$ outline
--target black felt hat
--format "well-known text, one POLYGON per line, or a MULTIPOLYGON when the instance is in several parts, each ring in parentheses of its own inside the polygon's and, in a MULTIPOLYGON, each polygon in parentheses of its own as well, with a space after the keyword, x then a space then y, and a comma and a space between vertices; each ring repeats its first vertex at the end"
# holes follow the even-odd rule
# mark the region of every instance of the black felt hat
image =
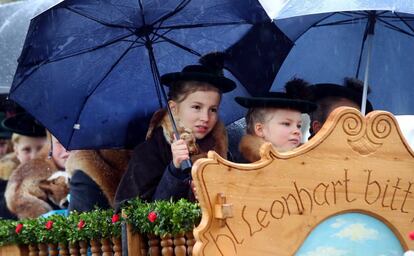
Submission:
MULTIPOLYGON (((363 90, 363 85, 359 80, 347 78, 345 80, 345 85, 342 85, 330 83, 322 83, 311 85, 310 88, 312 92, 312 101, 316 102, 325 98, 330 97, 334 97, 345 98, 349 100, 354 102, 361 107, 363 90)), ((370 101, 367 99, 366 108, 366 113, 373 111, 373 107, 370 101)))
POLYGON ((302 113, 309 113, 313 111, 317 108, 317 105, 305 99, 309 98, 309 86, 304 80, 300 79, 293 79, 286 84, 285 87, 286 92, 270 92, 263 94, 258 97, 236 97, 235 101, 242 106, 248 108, 275 108, 294 109, 299 111, 302 113))
POLYGON ((167 86, 171 86, 174 82, 179 81, 197 81, 206 82, 218 88, 221 92, 225 93, 234 90, 236 86, 235 82, 230 79, 225 77, 223 71, 224 66, 225 54, 216 52, 208 54, 200 58, 200 65, 191 65, 184 67, 182 71, 178 72, 168 73, 161 76, 161 83, 167 86))
POLYGON ((45 137, 46 135, 46 131, 44 127, 29 114, 27 113, 19 113, 14 116, 7 118, 2 122, 2 126, 7 129, 14 133, 15 133, 26 136, 33 137, 45 137))
MULTIPOLYGON (((12 135, 12 132, 9 130, 0 125, 0 139, 10 139, 12 135)), ((0 122, 2 122, 5 118, 5 113, 1 112, 0 113, 0 122)))
POLYGON ((294 109, 299 111, 302 113, 310 113, 316 109, 316 104, 309 101, 289 98, 286 93, 278 92, 272 92, 265 96, 257 97, 236 97, 235 99, 237 103, 244 107, 249 108, 273 108, 294 109))

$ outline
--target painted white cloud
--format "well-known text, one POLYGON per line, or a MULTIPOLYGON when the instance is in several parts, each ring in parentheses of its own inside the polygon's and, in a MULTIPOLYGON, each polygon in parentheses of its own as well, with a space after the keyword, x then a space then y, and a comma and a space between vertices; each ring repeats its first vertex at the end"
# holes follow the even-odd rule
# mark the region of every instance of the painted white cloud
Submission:
POLYGON ((351 240, 354 241, 377 240, 378 238, 379 233, 376 229, 372 229, 365 227, 365 224, 361 223, 356 223, 348 226, 340 230, 338 233, 334 234, 334 236, 342 238, 346 238, 351 240))
POLYGON ((299 256, 320 256, 322 255, 325 256, 343 256, 347 254, 347 252, 346 251, 337 249, 333 247, 317 247, 315 250, 306 252, 306 253, 299 256))
POLYGON ((336 218, 334 223, 331 224, 330 227, 335 228, 339 228, 346 224, 347 223, 344 219, 338 218, 336 218))

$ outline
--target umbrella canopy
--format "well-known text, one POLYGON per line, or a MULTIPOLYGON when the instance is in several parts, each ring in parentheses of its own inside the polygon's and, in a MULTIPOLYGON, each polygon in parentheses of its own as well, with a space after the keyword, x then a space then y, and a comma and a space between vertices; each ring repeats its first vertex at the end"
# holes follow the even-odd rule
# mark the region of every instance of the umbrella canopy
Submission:
POLYGON ((17 66, 17 59, 22 49, 27 30, 29 26, 30 20, 38 14, 44 11, 60 1, 61 0, 24 0, 26 1, 21 1, 10 3, 0 5, 0 58, 1 62, 0 69, 0 93, 8 93, 10 89, 17 66))
POLYGON ((234 95, 254 94, 255 91, 267 91, 272 83, 261 83, 269 79, 262 74, 274 75, 274 70, 269 63, 282 47, 290 47, 290 41, 285 39, 286 45, 275 44, 279 36, 284 37, 276 28, 258 2, 254 0, 166 0, 162 1, 150 0, 99 1, 67 0, 36 17, 31 23, 11 90, 10 97, 20 104, 52 132, 67 149, 91 148, 116 148, 133 146, 145 136, 148 119, 153 111, 163 105, 160 89, 157 85, 159 74, 180 71, 184 66, 196 63, 200 56, 213 51, 227 51, 230 57, 225 64, 244 86, 239 85, 235 92, 224 95, 221 113, 223 118, 227 123, 240 118, 244 111, 238 107, 233 100, 234 95), (252 49, 260 49, 269 54, 260 58, 251 59, 252 49), (246 65, 263 72, 245 73, 246 65))
POLYGON ((369 83, 372 92, 367 98, 373 103, 374 109, 380 109, 389 111, 395 114, 414 114, 414 93, 412 81, 414 62, 414 6, 411 1, 370 0, 338 1, 327 0, 315 2, 313 1, 291 0, 284 1, 284 5, 274 6, 273 10, 268 10, 273 16, 275 24, 284 32, 295 45, 290 51, 278 73, 271 89, 276 91, 281 90, 285 82, 294 76, 299 76, 312 83, 335 83, 342 84, 344 77, 356 77, 369 83))

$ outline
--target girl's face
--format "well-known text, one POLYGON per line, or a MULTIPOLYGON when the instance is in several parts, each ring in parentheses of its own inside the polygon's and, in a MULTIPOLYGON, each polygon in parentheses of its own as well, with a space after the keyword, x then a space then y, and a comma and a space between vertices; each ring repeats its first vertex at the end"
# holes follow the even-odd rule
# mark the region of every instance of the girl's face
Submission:
POLYGON ((287 109, 269 109, 265 123, 257 123, 255 126, 255 131, 258 136, 269 142, 271 142, 276 149, 281 152, 288 151, 293 149, 299 146, 301 142, 302 134, 300 129, 302 124, 301 114, 299 111, 287 109))
POLYGON ((69 156, 69 153, 58 140, 54 137, 52 137, 53 148, 52 155, 53 160, 58 167, 59 168, 62 170, 64 170, 66 161, 69 156))
POLYGON ((43 146, 46 140, 45 138, 41 138, 24 136, 20 136, 18 142, 14 144, 14 149, 16 156, 20 162, 22 164, 23 164, 36 157, 37 154, 43 146))
POLYGON ((175 115, 180 121, 185 128, 191 129, 196 139, 200 139, 204 138, 208 134, 209 134, 217 122, 218 118, 218 109, 220 102, 220 94, 215 91, 198 91, 191 93, 182 101, 178 103, 171 100, 169 103, 171 109, 175 115))

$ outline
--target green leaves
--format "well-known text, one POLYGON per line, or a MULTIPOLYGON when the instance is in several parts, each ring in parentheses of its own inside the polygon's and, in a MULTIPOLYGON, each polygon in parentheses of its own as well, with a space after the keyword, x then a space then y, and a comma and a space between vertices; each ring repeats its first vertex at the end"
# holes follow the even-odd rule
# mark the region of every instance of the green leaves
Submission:
POLYGON ((121 237, 121 222, 125 220, 132 225, 134 230, 143 234, 151 234, 162 236, 169 234, 174 235, 190 231, 199 223, 201 216, 201 211, 198 204, 192 203, 182 199, 176 202, 168 201, 158 201, 150 203, 143 202, 139 199, 133 199, 124 210, 125 214, 129 217, 125 219, 118 214, 114 215, 114 209, 104 210, 97 209, 90 212, 79 213, 74 211, 67 217, 60 215, 52 215, 46 218, 42 217, 35 219, 28 219, 17 221, 0 219, 0 246, 11 244, 63 243, 73 243, 79 241, 115 237, 121 237))
POLYGON ((132 224, 134 231, 145 234, 152 234, 162 236, 169 234, 175 235, 181 233, 192 230, 199 223, 201 216, 201 211, 198 204, 192 203, 184 199, 179 200, 178 202, 166 201, 158 201, 150 203, 144 203, 139 199, 135 199, 130 202, 128 207, 124 209, 124 211, 127 217, 127 222, 132 224))

